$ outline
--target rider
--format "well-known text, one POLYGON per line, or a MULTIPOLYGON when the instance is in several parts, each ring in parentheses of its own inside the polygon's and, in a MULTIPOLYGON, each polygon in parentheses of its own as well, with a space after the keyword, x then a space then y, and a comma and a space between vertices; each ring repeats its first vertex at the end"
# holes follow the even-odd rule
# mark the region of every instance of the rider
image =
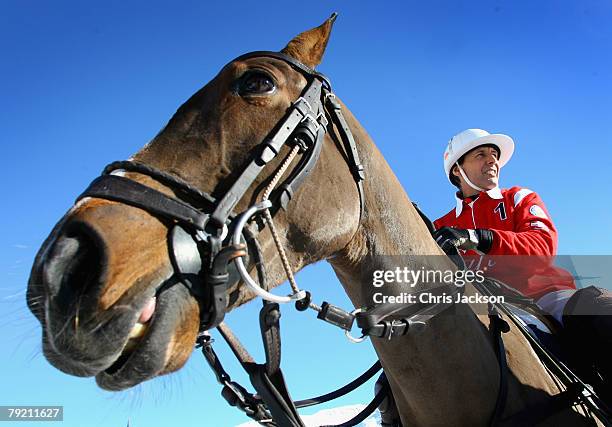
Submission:
POLYGON ((514 141, 508 135, 492 134, 480 129, 468 129, 452 137, 444 153, 444 170, 449 181, 458 188, 456 195, 456 206, 448 213, 434 222, 437 230, 434 237, 443 249, 456 247, 468 255, 522 255, 519 262, 509 262, 507 257, 494 257, 499 261, 489 273, 525 296, 534 299, 538 305, 563 325, 563 334, 572 347, 581 349, 581 358, 588 356, 586 363, 597 366, 607 386, 603 392, 609 395, 612 385, 612 292, 592 286, 577 290, 571 274, 552 265, 557 248, 557 232, 548 212, 539 196, 531 190, 521 187, 502 189, 498 187, 499 171, 510 159, 514 150, 514 141))

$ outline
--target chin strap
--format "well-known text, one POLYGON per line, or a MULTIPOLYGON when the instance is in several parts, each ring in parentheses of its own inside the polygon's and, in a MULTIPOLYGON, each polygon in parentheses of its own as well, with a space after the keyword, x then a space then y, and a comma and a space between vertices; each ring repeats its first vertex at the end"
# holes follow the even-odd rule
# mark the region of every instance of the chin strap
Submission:
POLYGON ((467 184, 472 188, 480 192, 482 192, 486 191, 486 190, 479 187, 472 183, 465 172, 464 171, 462 167, 457 163, 458 164, 456 164, 459 170, 461 175, 467 184))

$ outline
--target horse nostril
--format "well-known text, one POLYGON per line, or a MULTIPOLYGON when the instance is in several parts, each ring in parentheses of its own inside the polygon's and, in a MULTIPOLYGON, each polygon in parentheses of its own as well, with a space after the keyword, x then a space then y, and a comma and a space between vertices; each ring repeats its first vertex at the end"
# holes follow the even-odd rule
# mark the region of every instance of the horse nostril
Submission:
POLYGON ((50 297, 54 299, 58 308, 67 310, 71 309, 76 301, 80 300, 82 296, 90 293, 91 288, 99 283, 103 263, 102 252, 99 248, 97 236, 93 230, 85 226, 72 225, 55 241, 43 266, 43 281, 50 297))

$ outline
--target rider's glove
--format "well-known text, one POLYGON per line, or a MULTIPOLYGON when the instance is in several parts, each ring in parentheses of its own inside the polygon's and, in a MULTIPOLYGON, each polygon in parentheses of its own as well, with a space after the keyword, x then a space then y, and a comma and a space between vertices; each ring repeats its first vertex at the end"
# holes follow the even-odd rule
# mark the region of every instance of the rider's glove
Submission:
POLYGON ((453 247, 466 250, 476 250, 482 253, 487 253, 491 248, 493 241, 493 233, 487 229, 463 229, 447 227, 443 227, 434 233, 434 238, 440 247, 446 252, 453 247))

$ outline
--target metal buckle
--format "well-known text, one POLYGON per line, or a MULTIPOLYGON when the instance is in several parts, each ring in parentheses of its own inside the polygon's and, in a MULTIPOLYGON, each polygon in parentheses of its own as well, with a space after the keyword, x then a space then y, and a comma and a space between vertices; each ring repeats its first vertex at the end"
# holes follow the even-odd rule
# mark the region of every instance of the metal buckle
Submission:
MULTIPOLYGON (((348 330, 345 330, 345 335, 350 342, 355 343, 360 343, 364 341, 368 336, 364 334, 361 335, 361 337, 353 337, 348 330)), ((359 308, 354 310, 349 314, 354 315, 363 311, 361 308, 359 308)))
POLYGON ((383 336, 380 338, 383 338, 389 340, 393 337, 393 332, 395 327, 399 326, 405 322, 395 319, 397 320, 387 321, 384 322, 385 326, 385 332, 383 336))
MULTIPOLYGON (((204 242, 208 242, 211 235, 205 230, 206 226, 209 222, 210 218, 210 215, 207 215, 203 225, 203 229, 196 230, 196 236, 204 242)), ((217 236, 222 242, 227 237, 228 233, 228 228, 227 224, 223 224, 222 228, 217 227, 217 236)))
POLYGON ((324 97, 324 101, 327 101, 328 98, 330 98, 334 100, 335 100, 336 97, 334 93, 333 92, 330 92, 326 93, 324 97))

